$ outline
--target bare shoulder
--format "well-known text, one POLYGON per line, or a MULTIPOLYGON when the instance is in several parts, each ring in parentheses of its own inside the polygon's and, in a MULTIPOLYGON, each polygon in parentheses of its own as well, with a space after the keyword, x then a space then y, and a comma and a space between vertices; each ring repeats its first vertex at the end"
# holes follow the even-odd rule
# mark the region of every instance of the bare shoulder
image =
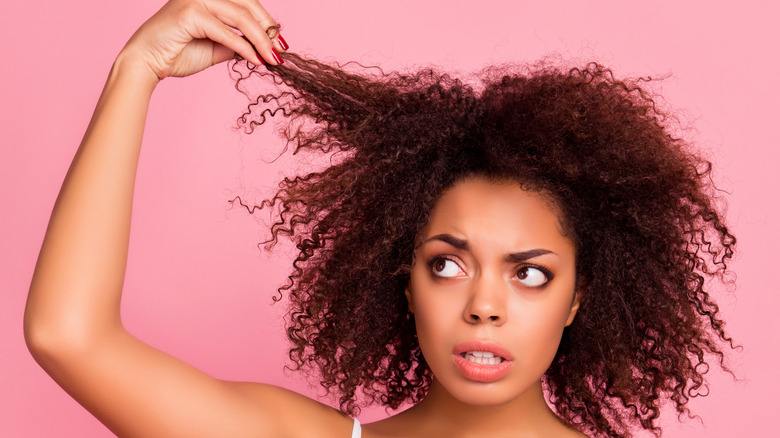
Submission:
POLYGON ((582 432, 578 430, 567 424, 566 425, 566 429, 555 436, 563 438, 590 438, 582 432))
POLYGON ((562 421, 559 423, 564 427, 558 432, 554 435, 561 438, 590 438, 582 432, 576 429, 572 426, 562 421))
POLYGON ((265 422, 268 418, 272 418, 277 433, 273 436, 286 437, 295 437, 350 438, 354 420, 331 407, 292 391, 272 385, 266 384, 246 382, 223 382, 226 386, 240 401, 241 417, 250 422, 265 422))

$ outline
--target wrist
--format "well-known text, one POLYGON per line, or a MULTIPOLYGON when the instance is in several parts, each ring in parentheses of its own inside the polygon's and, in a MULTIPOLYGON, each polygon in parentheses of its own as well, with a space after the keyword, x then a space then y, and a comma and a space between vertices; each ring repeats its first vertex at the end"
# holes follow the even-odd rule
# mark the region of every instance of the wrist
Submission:
POLYGON ((126 46, 118 55, 112 67, 110 76, 118 80, 128 81, 150 93, 151 93, 161 80, 157 75, 140 56, 134 53, 132 49, 126 46))

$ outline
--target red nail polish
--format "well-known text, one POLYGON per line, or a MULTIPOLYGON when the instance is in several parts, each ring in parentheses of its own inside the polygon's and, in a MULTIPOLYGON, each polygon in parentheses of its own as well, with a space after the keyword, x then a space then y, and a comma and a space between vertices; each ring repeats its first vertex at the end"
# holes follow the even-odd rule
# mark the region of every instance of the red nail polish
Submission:
POLYGON ((288 50, 289 46, 283 37, 282 37, 280 33, 277 37, 278 40, 283 50, 288 50))
POLYGON ((272 48, 272 54, 275 61, 280 65, 284 63, 283 59, 281 58, 279 54, 275 48, 272 48))

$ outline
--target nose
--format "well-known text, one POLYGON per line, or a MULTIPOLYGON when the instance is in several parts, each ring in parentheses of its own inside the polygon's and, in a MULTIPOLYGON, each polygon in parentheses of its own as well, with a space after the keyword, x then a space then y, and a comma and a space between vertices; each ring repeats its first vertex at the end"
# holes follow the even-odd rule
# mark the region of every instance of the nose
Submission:
POLYGON ((506 321, 506 304, 507 294, 505 290, 506 285, 500 280, 500 276, 484 275, 478 275, 472 282, 471 293, 467 304, 464 310, 464 318, 468 323, 473 324, 490 323, 498 326, 503 325, 506 321))

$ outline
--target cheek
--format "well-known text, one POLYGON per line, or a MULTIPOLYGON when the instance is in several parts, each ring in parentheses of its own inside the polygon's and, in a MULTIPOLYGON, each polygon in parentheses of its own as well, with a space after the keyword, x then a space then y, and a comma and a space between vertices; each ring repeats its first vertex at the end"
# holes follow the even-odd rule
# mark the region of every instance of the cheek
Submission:
POLYGON ((444 336, 448 330, 444 321, 440 318, 436 318, 432 317, 433 313, 429 307, 428 303, 419 299, 415 301, 415 325, 418 343, 422 352, 423 356, 431 369, 437 374, 439 370, 439 359, 445 352, 445 347, 444 336))
POLYGON ((524 356, 527 361, 532 362, 531 366, 544 372, 550 365, 557 351, 570 309, 570 300, 555 299, 547 301, 541 301, 533 303, 525 302, 512 302, 514 320, 512 331, 517 335, 518 348, 528 353, 524 356))
POLYGON ((439 337, 445 333, 450 332, 457 323, 457 318, 462 312, 462 310, 454 297, 447 299, 439 294, 433 293, 429 290, 422 294, 417 288, 418 293, 412 293, 412 300, 418 336, 423 338, 432 336, 439 337))
POLYGON ((448 357, 453 347, 451 336, 462 323, 463 303, 459 302, 459 294, 451 287, 445 290, 439 287, 429 278, 419 278, 422 274, 412 277, 410 284, 410 303, 413 311, 418 341, 428 364, 435 368, 431 362, 436 362, 438 357, 448 357))
POLYGON ((571 307, 568 300, 551 300, 550 302, 532 303, 518 303, 516 312, 514 312, 515 318, 543 333, 553 333, 562 331, 565 326, 571 307))

